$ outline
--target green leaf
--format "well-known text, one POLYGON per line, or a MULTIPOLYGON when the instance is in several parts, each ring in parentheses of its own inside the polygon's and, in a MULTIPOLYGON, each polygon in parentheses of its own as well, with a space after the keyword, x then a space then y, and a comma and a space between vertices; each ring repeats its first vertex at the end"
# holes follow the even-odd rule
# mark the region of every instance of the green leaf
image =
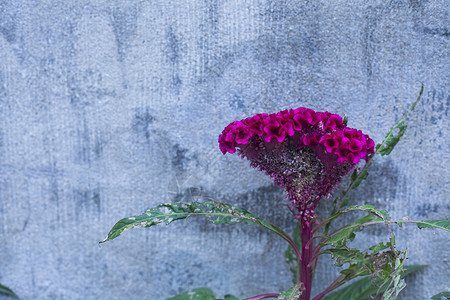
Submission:
POLYGON ((279 294, 277 300, 296 300, 300 299, 300 295, 301 296, 304 289, 303 283, 300 282, 288 290, 279 294))
POLYGON ((5 286, 0 284, 0 294, 2 294, 12 297, 16 299, 20 299, 19 298, 12 290, 5 286))
MULTIPOLYGON (((395 296, 400 292, 404 284, 401 280, 400 276, 403 271, 402 267, 406 257, 405 252, 396 251, 394 245, 394 240, 392 237, 389 242, 377 244, 362 252, 357 249, 349 248, 344 245, 340 245, 339 248, 328 248, 319 254, 331 254, 335 261, 335 266, 341 266, 348 263, 347 268, 340 271, 341 275, 341 279, 335 283, 335 288, 354 278, 371 274, 375 277, 379 278, 382 282, 391 282, 385 288, 390 288, 389 293, 395 296)), ((395 299, 391 297, 390 299, 395 299)))
POLYGON ((189 291, 187 291, 177 296, 166 299, 167 300, 215 300, 216 298, 214 292, 207 288, 196 288, 198 289, 193 289, 189 291))
POLYGON ((433 300, 441 300, 450 299, 450 292, 442 292, 440 293, 435 295, 430 298, 433 300))
POLYGON ((368 212, 376 216, 377 216, 386 221, 389 221, 390 219, 389 215, 388 215, 387 211, 383 210, 379 210, 375 209, 373 205, 365 205, 361 206, 352 206, 343 211, 344 212, 352 211, 356 210, 360 210, 368 212))
POLYGON ((416 105, 420 99, 423 93, 423 83, 417 100, 414 102, 410 110, 406 112, 398 122, 394 125, 386 136, 383 142, 376 146, 376 153, 377 153, 383 156, 385 155, 389 155, 404 134, 406 130, 407 126, 405 122, 407 117, 414 109, 416 105), (396 136, 394 132, 397 128, 399 130, 396 136))
POLYGON ((450 220, 429 220, 425 221, 419 221, 416 223, 419 229, 426 228, 436 228, 443 229, 449 231, 450 231, 450 220))
MULTIPOLYGON (((357 211, 359 210, 364 211, 379 217, 382 220, 386 222, 391 220, 387 212, 383 210, 379 210, 375 209, 373 205, 368 205, 358 206, 354 205, 347 208, 332 215, 328 218, 321 222, 320 225, 314 228, 314 232, 315 232, 320 228, 325 225, 328 224, 335 219, 342 215, 352 211, 357 211)), ((345 226, 340 229, 350 226, 352 224, 349 224, 345 226)), ((370 220, 367 222, 371 222, 375 220, 370 220)), ((359 223, 362 224, 364 223, 359 223)))
POLYGON ((341 228, 337 230, 329 236, 318 235, 325 239, 321 241, 321 245, 327 245, 332 244, 336 247, 341 247, 345 245, 348 240, 353 240, 355 237, 355 233, 362 230, 364 224, 372 222, 376 220, 381 220, 377 217, 379 214, 374 215, 370 214, 366 216, 358 219, 353 222, 348 224, 341 228), (356 226, 360 224, 362 226, 356 226))
MULTIPOLYGON (((363 180, 367 179, 368 175, 368 173, 367 169, 364 169, 361 174, 358 174, 355 169, 354 174, 354 176, 352 173, 352 180, 351 178, 352 184, 353 182, 352 189, 358 188, 357 187, 359 186, 363 180)), ((343 204, 344 206, 346 205, 344 204, 343 204)))
MULTIPOLYGON (((348 285, 322 298, 322 300, 363 300, 367 299, 376 294, 384 292, 390 284, 390 282, 383 283, 383 281, 377 277, 373 278, 372 276, 367 276, 355 281, 348 285)), ((406 271, 402 274, 402 278, 403 278, 410 274, 420 270, 426 267, 426 265, 414 265, 410 266, 405 266, 406 271)))
MULTIPOLYGON (((299 280, 298 267, 298 259, 293 248, 289 245, 287 250, 285 251, 285 255, 286 261, 288 264, 290 268, 290 270, 293 274, 293 283, 296 284, 300 279, 299 280)), ((296 245, 298 249, 301 249, 301 232, 299 224, 297 222, 293 233, 293 240, 296 245)))
POLYGON ((371 246, 373 247, 368 248, 374 252, 371 252, 375 254, 387 249, 390 248, 392 249, 395 243, 389 242, 385 243, 381 242, 378 244, 371 246))
POLYGON ((207 217, 209 221, 215 224, 236 224, 244 221, 250 224, 258 224, 276 233, 289 242, 293 243, 288 235, 281 229, 265 220, 258 217, 241 208, 236 208, 228 204, 213 201, 201 202, 203 203, 193 202, 185 203, 179 202, 169 203, 158 205, 157 207, 146 210, 142 215, 125 218, 116 223, 106 237, 101 243, 114 239, 129 229, 136 227, 149 227, 162 224, 169 224, 174 221, 179 220, 186 219, 191 216, 203 216, 207 217))
POLYGON ((356 249, 348 248, 350 249, 328 249, 322 252, 325 254, 326 253, 331 254, 332 258, 336 259, 335 260, 335 265, 337 266, 341 266, 345 263, 351 263, 362 262, 365 260, 365 256, 363 253, 356 249))
POLYGON ((403 265, 406 259, 405 257, 401 259, 401 258, 397 256, 395 260, 394 269, 384 276, 382 276, 386 278, 390 276, 392 279, 391 281, 385 280, 385 282, 387 282, 393 285, 393 286, 387 289, 383 294, 383 300, 393 300, 397 299, 398 296, 401 291, 406 287, 406 283, 402 276, 401 276, 404 270, 403 265))

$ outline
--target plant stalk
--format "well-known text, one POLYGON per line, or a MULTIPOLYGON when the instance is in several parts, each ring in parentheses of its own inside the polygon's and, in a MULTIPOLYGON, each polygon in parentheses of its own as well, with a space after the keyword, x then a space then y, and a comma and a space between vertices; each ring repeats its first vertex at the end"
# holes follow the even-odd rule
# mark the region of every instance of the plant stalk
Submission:
POLYGON ((310 242, 312 238, 313 224, 309 222, 301 222, 301 235, 302 245, 301 258, 299 264, 300 281, 303 282, 305 289, 300 297, 300 300, 310 300, 311 294, 312 282, 313 272, 313 268, 311 264, 314 250, 313 243, 310 242))

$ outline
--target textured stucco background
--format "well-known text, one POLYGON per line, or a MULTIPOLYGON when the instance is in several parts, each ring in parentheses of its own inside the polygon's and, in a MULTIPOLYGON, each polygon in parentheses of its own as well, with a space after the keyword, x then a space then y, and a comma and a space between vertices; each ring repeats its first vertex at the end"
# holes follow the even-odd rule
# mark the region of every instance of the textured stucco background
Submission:
MULTIPOLYGON (((369 203, 390 211, 396 218, 435 219, 450 218, 449 124, 450 92, 450 6, 448 0, 350 1, 200 0, 66 1, 0 0, 0 283, 9 286, 25 299, 163 299, 191 288, 208 286, 220 296, 230 293, 242 298, 265 292, 276 292, 291 287, 290 274, 283 255, 286 245, 279 237, 262 229, 245 225, 213 225, 199 218, 151 229, 135 229, 99 248, 98 243, 118 219, 137 214, 156 204, 204 196, 241 206, 291 231, 290 214, 285 207, 274 208, 274 203, 284 204, 283 192, 236 155, 221 156, 216 137, 229 122, 259 113, 303 106, 348 115, 350 127, 360 128, 378 143, 416 98, 422 81, 425 87, 424 97, 410 117, 408 130, 391 156, 376 160, 367 181, 353 194, 352 203, 369 203)), ((406 226, 396 231, 399 248, 408 248, 409 264, 429 264, 428 268, 411 277, 401 299, 428 299, 431 295, 450 288, 449 233, 406 226)), ((332 281, 337 273, 324 256, 318 269, 315 293, 332 281)), ((380 227, 358 234, 356 245, 362 246, 388 238, 387 229, 380 227)), ((322 213, 330 209, 330 200, 321 206, 322 213)))

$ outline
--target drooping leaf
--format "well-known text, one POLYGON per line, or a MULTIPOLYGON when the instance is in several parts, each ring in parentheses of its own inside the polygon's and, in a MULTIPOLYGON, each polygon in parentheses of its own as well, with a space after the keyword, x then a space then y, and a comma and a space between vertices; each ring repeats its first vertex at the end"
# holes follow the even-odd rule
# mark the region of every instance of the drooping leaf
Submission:
POLYGON ((440 293, 435 295, 430 298, 433 300, 441 300, 450 299, 450 292, 442 292, 440 293))
POLYGON ((303 283, 300 282, 288 290, 279 294, 277 300, 296 300, 300 299, 300 295, 301 296, 304 289, 303 283))
MULTIPOLYGON (((346 286, 330 294, 325 296, 322 300, 363 300, 368 299, 372 296, 378 293, 383 293, 387 288, 390 284, 390 282, 385 282, 383 285, 383 281, 377 277, 367 276, 363 278, 358 280, 357 280, 346 286)), ((403 278, 410 274, 420 270, 426 267, 426 265, 414 265, 410 266, 405 266, 406 271, 402 274, 402 278, 403 278)))
POLYGON ((203 203, 194 202, 184 203, 180 202, 168 203, 159 205, 146 211, 141 215, 122 219, 116 223, 106 237, 101 243, 111 240, 117 237, 127 230, 136 227, 149 227, 162 224, 169 224, 174 221, 185 219, 192 216, 205 216, 211 223, 218 224, 236 224, 244 221, 250 224, 258 224, 276 233, 289 242, 292 242, 287 234, 281 229, 265 220, 254 215, 242 208, 236 208, 228 204, 213 201, 201 202, 203 203))
MULTIPOLYGON (((293 275, 293 284, 295 284, 299 281, 298 266, 298 258, 295 253, 294 249, 289 245, 287 250, 285 252, 285 257, 290 269, 293 275)), ((301 233, 299 225, 297 222, 293 233, 293 240, 296 245, 298 249, 301 249, 301 233)))
POLYGON ((410 110, 405 113, 402 117, 391 129, 386 136, 383 142, 376 146, 376 152, 382 156, 390 154, 405 132, 407 127, 405 121, 407 117, 414 109, 416 105, 420 99, 423 93, 423 83, 417 100, 414 102, 410 110), (398 132, 396 135, 395 132, 398 128, 398 132))
POLYGON ((5 286, 0 284, 0 294, 6 295, 12 297, 16 299, 20 299, 19 298, 12 290, 5 286))
POLYGON ((187 291, 179 295, 169 298, 165 299, 168 300, 215 300, 216 298, 214 292, 207 288, 196 288, 198 289, 193 289, 189 291, 187 291))

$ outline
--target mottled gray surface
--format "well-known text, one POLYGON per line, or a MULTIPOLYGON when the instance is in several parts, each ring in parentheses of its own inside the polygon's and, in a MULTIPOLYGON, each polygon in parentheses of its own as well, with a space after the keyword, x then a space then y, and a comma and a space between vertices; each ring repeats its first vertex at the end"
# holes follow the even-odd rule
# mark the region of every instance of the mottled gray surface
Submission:
MULTIPOLYGON (((353 203, 370 203, 390 211, 394 217, 408 216, 412 219, 437 219, 450 217, 449 113, 450 103, 449 23, 450 7, 447 0, 371 1, 258 1, 190 0, 106 1, 100 0, 62 1, 0 0, 0 282, 11 287, 24 299, 163 299, 190 288, 209 286, 221 296, 229 292, 241 297, 290 288, 291 281, 283 256, 286 245, 280 238, 257 227, 214 225, 198 218, 148 230, 134 230, 100 248, 97 244, 119 218, 136 214, 161 202, 188 200, 200 195, 242 206, 290 230, 290 213, 283 207, 273 209, 273 203, 284 203, 282 191, 271 185, 271 181, 234 155, 222 156, 217 145, 218 134, 229 122, 255 114, 302 106, 349 115, 349 126, 361 129, 378 142, 418 95, 421 80, 425 86, 424 98, 410 118, 410 126, 392 156, 376 160, 368 179, 354 195, 353 203)), ((429 264, 428 268, 411 277, 401 299, 426 300, 434 293, 450 288, 449 234, 441 231, 419 230, 410 226, 397 231, 399 248, 408 248, 409 264, 429 264)), ((315 293, 332 281, 337 272, 325 261, 318 268, 315 293)), ((364 246, 364 240, 381 241, 389 236, 384 228, 375 228, 358 235, 359 246, 364 246)), ((330 208, 329 201, 321 207, 322 212, 330 208)))

